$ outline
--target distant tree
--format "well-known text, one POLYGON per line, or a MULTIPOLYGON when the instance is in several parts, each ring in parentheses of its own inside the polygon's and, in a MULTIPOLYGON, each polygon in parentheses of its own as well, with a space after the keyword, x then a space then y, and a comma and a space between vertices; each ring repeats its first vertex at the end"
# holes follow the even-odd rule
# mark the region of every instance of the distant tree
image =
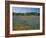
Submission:
POLYGON ((36 15, 37 14, 33 12, 29 13, 32 15, 36 15))
POLYGON ((38 16, 40 16, 40 13, 38 13, 38 16))
POLYGON ((16 15, 14 11, 13 14, 14 15, 16 15))
POLYGON ((13 15, 20 16, 18 15, 25 16, 27 15, 28 16, 32 15, 37 16, 41 15, 39 14, 41 13, 33 12, 32 12, 20 13, 13 12, 13 15))

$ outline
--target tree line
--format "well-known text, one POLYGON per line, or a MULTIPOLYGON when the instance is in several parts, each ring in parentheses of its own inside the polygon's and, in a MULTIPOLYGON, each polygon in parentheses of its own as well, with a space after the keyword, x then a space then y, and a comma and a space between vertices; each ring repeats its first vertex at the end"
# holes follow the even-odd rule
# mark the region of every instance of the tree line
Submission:
POLYGON ((32 12, 28 13, 30 12, 22 13, 17 13, 13 12, 13 15, 20 16, 18 15, 23 16, 32 16, 30 15, 39 16, 40 14, 41 13, 32 12))

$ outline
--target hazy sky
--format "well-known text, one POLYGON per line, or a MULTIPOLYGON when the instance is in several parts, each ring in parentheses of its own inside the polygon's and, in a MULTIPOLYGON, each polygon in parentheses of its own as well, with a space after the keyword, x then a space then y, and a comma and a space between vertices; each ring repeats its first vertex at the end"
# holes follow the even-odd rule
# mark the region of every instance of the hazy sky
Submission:
POLYGON ((40 8, 33 8, 21 7, 13 7, 12 10, 13 12, 20 13, 32 12, 35 12, 40 13, 40 8))

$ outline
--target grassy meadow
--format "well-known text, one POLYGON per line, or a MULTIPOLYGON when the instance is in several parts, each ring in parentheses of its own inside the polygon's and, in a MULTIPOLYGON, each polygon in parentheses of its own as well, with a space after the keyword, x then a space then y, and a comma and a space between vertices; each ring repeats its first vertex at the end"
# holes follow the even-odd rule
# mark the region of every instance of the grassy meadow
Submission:
POLYGON ((29 13, 31 14, 24 13, 26 14, 22 13, 23 14, 19 13, 14 13, 13 11, 13 30, 30 30, 31 29, 32 30, 39 29, 40 25, 39 27, 40 24, 39 19, 40 21, 40 16, 39 15, 41 14, 37 13, 29 13))

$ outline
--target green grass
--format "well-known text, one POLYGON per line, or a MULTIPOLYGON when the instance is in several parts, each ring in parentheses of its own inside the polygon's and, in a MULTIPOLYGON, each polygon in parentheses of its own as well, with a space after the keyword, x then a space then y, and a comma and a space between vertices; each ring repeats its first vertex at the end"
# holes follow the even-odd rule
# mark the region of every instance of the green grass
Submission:
POLYGON ((27 25, 21 24, 17 22, 13 25, 13 30, 28 30, 32 28, 32 25, 30 24, 27 25))

